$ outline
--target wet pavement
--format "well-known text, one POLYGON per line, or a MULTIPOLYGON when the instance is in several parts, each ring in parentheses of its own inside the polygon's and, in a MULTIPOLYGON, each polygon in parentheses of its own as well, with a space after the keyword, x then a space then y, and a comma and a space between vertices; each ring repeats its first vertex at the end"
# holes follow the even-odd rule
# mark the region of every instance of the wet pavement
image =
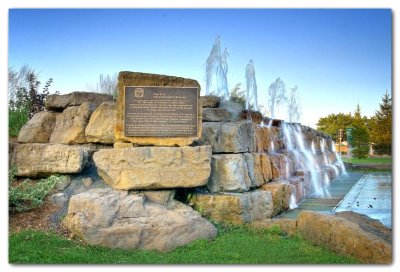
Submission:
POLYGON ((372 172, 367 174, 366 174, 355 184, 351 190, 339 204, 337 208, 334 210, 335 212, 346 211, 351 211, 364 214, 372 218, 380 220, 386 227, 392 228, 392 177, 391 172, 372 172))
POLYGON ((275 218, 297 218, 299 213, 303 210, 324 211, 328 212, 333 211, 352 211, 364 214, 372 218, 380 220, 386 227, 392 228, 392 218, 391 213, 392 209, 392 187, 391 172, 374 172, 366 173, 355 171, 350 172, 346 175, 342 175, 333 180, 326 188, 328 195, 324 197, 312 196, 307 197, 297 208, 281 214, 275 218))

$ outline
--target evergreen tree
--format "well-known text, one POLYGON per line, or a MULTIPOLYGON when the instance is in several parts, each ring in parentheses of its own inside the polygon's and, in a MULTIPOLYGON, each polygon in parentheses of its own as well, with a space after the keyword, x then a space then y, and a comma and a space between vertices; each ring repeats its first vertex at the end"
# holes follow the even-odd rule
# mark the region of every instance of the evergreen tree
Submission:
POLYGON ((362 158, 367 158, 369 151, 369 144, 370 138, 368 129, 367 124, 368 119, 366 117, 362 117, 361 113, 361 109, 359 104, 357 104, 356 110, 354 114, 352 125, 353 129, 352 134, 352 138, 350 142, 352 148, 352 153, 353 157, 362 158))
POLYGON ((371 124, 371 139, 375 152, 379 154, 391 154, 392 130, 392 99, 386 90, 386 94, 382 98, 382 103, 380 103, 380 110, 376 111, 375 115, 372 119, 371 124))

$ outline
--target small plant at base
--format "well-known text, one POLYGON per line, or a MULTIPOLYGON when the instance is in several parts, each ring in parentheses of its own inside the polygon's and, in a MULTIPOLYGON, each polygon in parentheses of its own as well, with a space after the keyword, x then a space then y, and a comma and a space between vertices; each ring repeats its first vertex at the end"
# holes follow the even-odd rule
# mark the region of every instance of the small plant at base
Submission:
POLYGON ((27 211, 40 206, 43 204, 43 201, 46 196, 55 185, 63 176, 53 175, 45 179, 42 179, 34 184, 30 179, 26 179, 21 183, 15 186, 12 186, 16 172, 15 168, 13 166, 9 172, 9 212, 22 212, 27 211))

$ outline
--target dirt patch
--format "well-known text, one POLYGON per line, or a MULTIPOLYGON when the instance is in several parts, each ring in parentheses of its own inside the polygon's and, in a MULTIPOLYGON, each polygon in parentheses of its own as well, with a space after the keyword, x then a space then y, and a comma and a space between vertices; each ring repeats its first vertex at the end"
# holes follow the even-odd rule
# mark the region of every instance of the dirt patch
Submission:
POLYGON ((26 212, 16 213, 9 213, 9 233, 14 233, 29 229, 43 231, 47 232, 51 231, 56 233, 67 237, 70 235, 69 231, 60 224, 60 222, 55 222, 50 218, 59 211, 62 207, 55 205, 48 200, 46 200, 43 205, 39 207, 26 212))

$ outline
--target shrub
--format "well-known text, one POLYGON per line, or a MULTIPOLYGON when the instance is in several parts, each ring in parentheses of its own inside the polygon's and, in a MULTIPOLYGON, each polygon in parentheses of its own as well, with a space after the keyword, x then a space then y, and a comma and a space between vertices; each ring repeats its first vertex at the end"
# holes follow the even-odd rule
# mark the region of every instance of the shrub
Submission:
POLYGON ((44 110, 46 97, 49 95, 49 89, 54 79, 50 78, 45 84, 40 94, 39 90, 40 82, 38 79, 38 74, 27 66, 23 66, 19 72, 15 72, 13 69, 9 68, 9 84, 8 88, 9 96, 9 135, 13 137, 18 136, 19 131, 24 124, 36 113, 44 110))
POLYGON ((29 179, 25 179, 24 181, 17 185, 13 185, 14 181, 14 177, 16 172, 15 168, 11 168, 9 172, 9 212, 22 212, 27 211, 40 206, 43 204, 43 201, 46 196, 55 185, 63 176, 53 175, 45 179, 42 179, 36 182, 29 179))
POLYGON ((22 127, 26 124, 29 118, 29 109, 27 108, 21 108, 19 109, 9 109, 9 136, 14 137, 18 137, 19 132, 22 127))

